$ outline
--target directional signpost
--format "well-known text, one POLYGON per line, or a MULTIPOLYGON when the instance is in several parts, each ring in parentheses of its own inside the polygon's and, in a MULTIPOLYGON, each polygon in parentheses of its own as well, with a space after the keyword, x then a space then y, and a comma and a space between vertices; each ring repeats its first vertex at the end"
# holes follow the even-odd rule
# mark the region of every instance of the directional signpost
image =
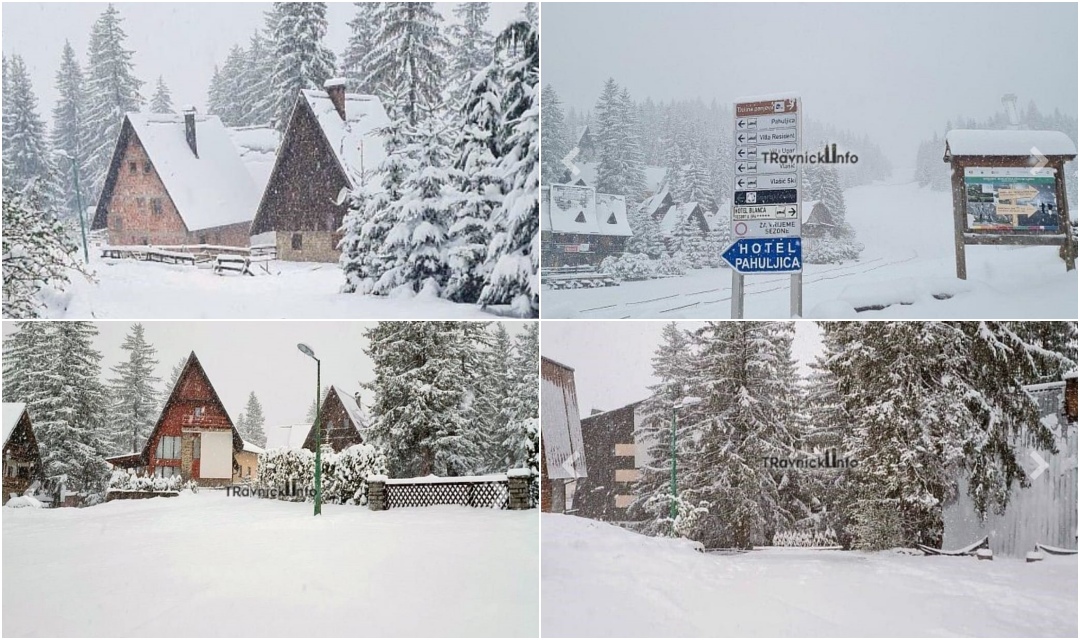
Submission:
POLYGON ((734 199, 731 216, 731 243, 723 253, 723 258, 732 268, 732 318, 742 318, 744 314, 744 276, 748 274, 791 274, 791 316, 802 316, 802 259, 800 175, 797 164, 771 161, 774 155, 789 156, 798 154, 801 148, 802 103, 800 98, 786 95, 775 98, 736 102, 734 106, 734 199))

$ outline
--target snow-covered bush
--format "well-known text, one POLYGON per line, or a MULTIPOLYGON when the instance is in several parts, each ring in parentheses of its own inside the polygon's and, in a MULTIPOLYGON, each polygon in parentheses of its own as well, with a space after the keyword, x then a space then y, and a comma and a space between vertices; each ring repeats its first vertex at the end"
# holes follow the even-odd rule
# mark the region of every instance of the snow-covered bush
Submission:
POLYGON ((198 486, 194 480, 184 481, 181 476, 161 477, 136 474, 133 470, 123 469, 115 469, 109 481, 109 490, 151 492, 179 491, 187 489, 197 492, 198 486))
POLYGON ((644 254, 632 254, 628 253, 615 256, 610 256, 602 261, 598 271, 602 273, 613 276, 621 280, 642 280, 671 275, 684 275, 690 263, 686 256, 681 255, 653 260, 644 254))
POLYGON ((357 444, 337 453, 325 456, 323 460, 323 500, 329 503, 357 505, 367 505, 367 487, 366 478, 370 475, 384 475, 388 473, 385 453, 371 444, 357 444))
POLYGON ((803 257, 805 263, 814 264, 825 264, 840 263, 844 261, 857 259, 864 246, 855 239, 854 235, 843 237, 834 237, 826 234, 819 237, 808 237, 803 240, 804 253, 803 257))
POLYGON ((5 505, 6 507, 13 508, 42 508, 42 503, 32 496, 23 495, 25 496, 16 496, 11 498, 5 505))
POLYGON ((824 530, 794 530, 777 532, 773 538, 773 545, 784 547, 814 547, 835 546, 839 545, 836 534, 830 527, 824 530))
MULTIPOLYGON (((370 475, 384 475, 388 473, 385 452, 369 444, 358 444, 336 453, 324 448, 322 456, 322 494, 324 503, 366 505, 366 478, 370 475)), ((314 499, 314 482, 315 454, 305 449, 273 449, 259 455, 259 472, 256 487, 267 495, 273 495, 283 500, 300 502, 314 499)))

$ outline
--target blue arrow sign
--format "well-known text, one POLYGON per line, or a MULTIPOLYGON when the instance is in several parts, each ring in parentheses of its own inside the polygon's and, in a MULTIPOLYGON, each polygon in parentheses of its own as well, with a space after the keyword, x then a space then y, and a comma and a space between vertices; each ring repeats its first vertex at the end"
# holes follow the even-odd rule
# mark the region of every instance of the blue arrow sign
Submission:
POLYGON ((722 255, 725 261, 741 274, 756 274, 797 273, 802 271, 802 250, 800 237, 789 237, 785 238, 741 238, 726 248, 722 255))

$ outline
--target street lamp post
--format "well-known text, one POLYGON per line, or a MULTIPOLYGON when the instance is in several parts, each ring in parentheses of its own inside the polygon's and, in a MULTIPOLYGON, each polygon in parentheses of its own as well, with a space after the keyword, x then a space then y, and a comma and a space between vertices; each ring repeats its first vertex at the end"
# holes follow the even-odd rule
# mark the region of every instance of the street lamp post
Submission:
POLYGON ((671 448, 670 452, 671 462, 671 475, 670 480, 672 500, 670 505, 671 531, 673 538, 675 534, 675 522, 678 514, 677 501, 677 459, 676 455, 677 431, 677 411, 681 408, 697 405, 701 402, 700 398, 688 396, 677 402, 672 405, 671 448))
POLYGON ((321 362, 315 355, 312 349, 305 344, 299 343, 297 346, 301 352, 315 360, 317 365, 316 409, 315 430, 315 469, 314 473, 315 489, 315 498, 314 515, 321 515, 321 408, 320 404, 321 384, 321 362))
POLYGON ((75 158, 65 151, 62 150, 55 153, 57 156, 65 158, 71 162, 74 184, 76 195, 76 203, 78 210, 78 218, 79 218, 84 254, 84 262, 89 263, 87 236, 85 217, 85 212, 82 203, 79 182, 78 166, 75 158))

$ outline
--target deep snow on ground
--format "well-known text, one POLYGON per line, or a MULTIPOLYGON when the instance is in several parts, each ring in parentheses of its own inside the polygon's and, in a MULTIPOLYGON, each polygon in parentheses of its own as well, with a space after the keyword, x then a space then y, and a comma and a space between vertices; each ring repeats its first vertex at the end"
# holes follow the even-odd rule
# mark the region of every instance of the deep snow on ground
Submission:
POLYGON ((411 298, 390 298, 338 293, 345 279, 337 264, 276 261, 269 263, 270 274, 255 267, 257 276, 215 275, 211 269, 128 260, 108 260, 97 258, 92 250, 91 263, 97 282, 92 282, 75 273, 65 292, 47 299, 46 317, 74 319, 112 318, 127 319, 172 318, 279 318, 450 319, 493 318, 492 314, 475 305, 456 303, 422 294, 411 298))
POLYGON ((321 517, 313 517, 311 504, 226 496, 221 492, 205 491, 173 498, 113 502, 85 509, 3 509, 3 636, 537 636, 538 630, 537 513, 448 506, 370 512, 366 507, 325 505, 321 517))
MULTIPOLYGON (((858 261, 835 265, 804 265, 803 316, 814 318, 926 318, 1075 319, 1078 302, 1077 272, 1066 273, 1057 247, 967 246, 968 280, 955 278, 951 193, 930 191, 911 183, 862 186, 845 191, 847 218, 865 247, 858 261), (889 304, 885 309, 855 313, 855 307, 889 304), (952 295, 951 299, 934 299, 935 294, 952 295)), ((725 268, 692 271, 683 277, 624 283, 617 287, 542 291, 542 316, 546 318, 730 318, 731 272, 725 268)), ((746 276, 745 318, 790 317, 789 276, 746 276)))
POLYGON ((931 557, 881 553, 788 550, 758 551, 736 555, 701 554, 685 541, 648 538, 608 524, 572 516, 542 514, 542 634, 546 637, 585 636, 662 636, 776 636, 896 637, 915 636, 1077 636, 1077 557, 1047 557, 1046 561, 1030 564, 1014 559, 977 560, 971 557, 931 557))

